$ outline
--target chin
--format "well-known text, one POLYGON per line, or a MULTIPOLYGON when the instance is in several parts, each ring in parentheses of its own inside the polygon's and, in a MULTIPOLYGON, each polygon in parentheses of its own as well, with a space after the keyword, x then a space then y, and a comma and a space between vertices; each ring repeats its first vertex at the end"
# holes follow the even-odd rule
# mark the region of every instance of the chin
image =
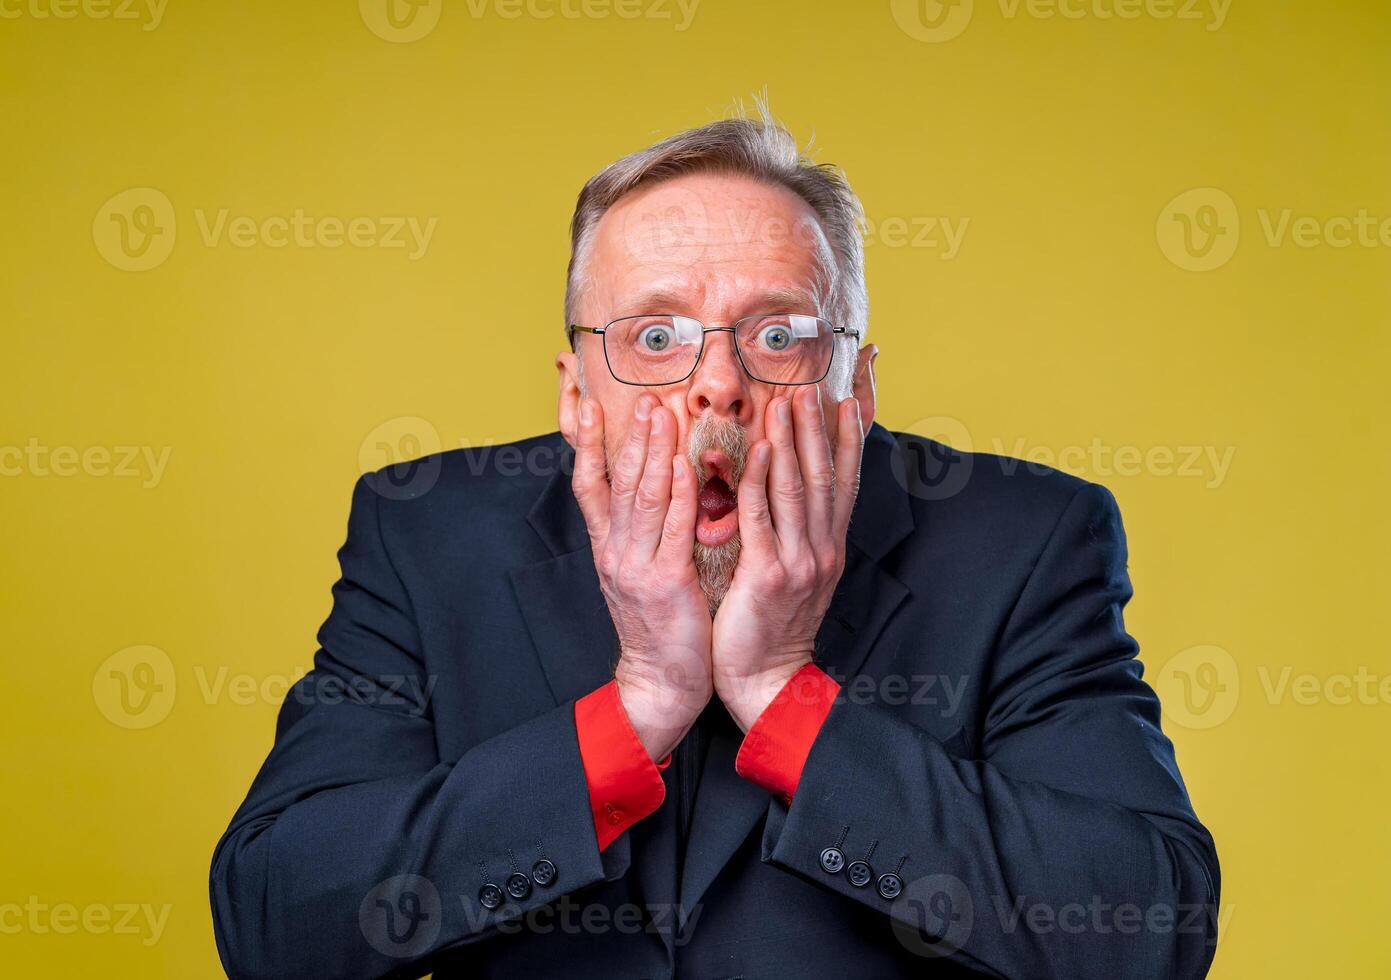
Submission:
POLYGON ((740 539, 737 532, 732 538, 718 545, 712 546, 703 544, 697 541, 694 545, 693 556, 702 590, 705 594, 712 616, 723 600, 728 591, 740 553, 740 539))

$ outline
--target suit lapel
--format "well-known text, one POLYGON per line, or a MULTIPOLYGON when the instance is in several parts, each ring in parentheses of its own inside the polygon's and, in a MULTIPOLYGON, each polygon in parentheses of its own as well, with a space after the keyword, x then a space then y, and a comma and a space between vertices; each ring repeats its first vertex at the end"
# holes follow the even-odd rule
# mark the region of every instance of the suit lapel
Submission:
POLYGON ((600 588, 582 515, 568 483, 573 463, 573 451, 558 434, 554 437, 561 443, 561 462, 528 513, 527 519, 553 557, 511 570, 512 587, 540 659, 541 666, 557 704, 579 698, 610 680, 618 651, 618 640, 600 588))
POLYGON ((583 696, 612 679, 619 644, 589 554, 577 551, 511 570, 512 585, 552 693, 558 705, 583 696))

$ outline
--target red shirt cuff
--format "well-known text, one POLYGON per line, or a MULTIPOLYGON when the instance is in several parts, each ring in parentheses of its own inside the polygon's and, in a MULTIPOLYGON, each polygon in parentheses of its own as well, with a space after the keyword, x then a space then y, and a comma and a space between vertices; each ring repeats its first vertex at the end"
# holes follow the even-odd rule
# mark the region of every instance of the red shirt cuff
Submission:
POLYGON ((576 701, 574 712, 580 753, 587 782, 598 847, 602 851, 634 824, 657 809, 664 800, 666 788, 661 773, 671 762, 671 754, 655 764, 633 729, 619 696, 616 681, 610 682, 576 701))
POLYGON ((736 773, 763 787, 790 805, 812 746, 841 686, 817 666, 809 663, 792 676, 750 727, 743 740, 735 761, 736 773))

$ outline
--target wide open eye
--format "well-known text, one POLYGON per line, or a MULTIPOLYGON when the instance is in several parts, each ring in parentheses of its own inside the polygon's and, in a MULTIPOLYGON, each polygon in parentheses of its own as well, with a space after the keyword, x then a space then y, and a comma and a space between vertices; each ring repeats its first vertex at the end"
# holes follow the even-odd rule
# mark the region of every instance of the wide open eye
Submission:
POLYGON ((637 337, 637 347, 643 351, 657 353, 667 351, 675 341, 673 332, 670 322, 662 321, 642 328, 637 337))
POLYGON ((775 353, 785 352, 796 344, 796 339, 785 322, 772 322, 761 327, 755 340, 760 349, 775 353))

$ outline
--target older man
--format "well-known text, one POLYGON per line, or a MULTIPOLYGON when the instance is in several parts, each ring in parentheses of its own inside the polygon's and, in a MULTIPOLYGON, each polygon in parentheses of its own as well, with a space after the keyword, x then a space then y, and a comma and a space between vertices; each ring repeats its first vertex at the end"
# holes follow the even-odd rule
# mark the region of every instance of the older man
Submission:
POLYGON ((803 159, 787 131, 766 118, 726 120, 678 135, 616 162, 587 182, 574 215, 566 314, 571 349, 557 356, 560 431, 515 443, 534 464, 519 475, 462 450, 365 476, 355 489, 332 612, 320 632, 315 667, 286 698, 270 755, 213 856, 212 917, 223 962, 232 976, 734 977, 829 976, 1200 977, 1213 957, 1219 879, 1214 844, 1192 810, 1120 613, 1131 593, 1121 521, 1109 492, 1066 475, 965 453, 878 426, 857 199, 840 173, 803 159))

